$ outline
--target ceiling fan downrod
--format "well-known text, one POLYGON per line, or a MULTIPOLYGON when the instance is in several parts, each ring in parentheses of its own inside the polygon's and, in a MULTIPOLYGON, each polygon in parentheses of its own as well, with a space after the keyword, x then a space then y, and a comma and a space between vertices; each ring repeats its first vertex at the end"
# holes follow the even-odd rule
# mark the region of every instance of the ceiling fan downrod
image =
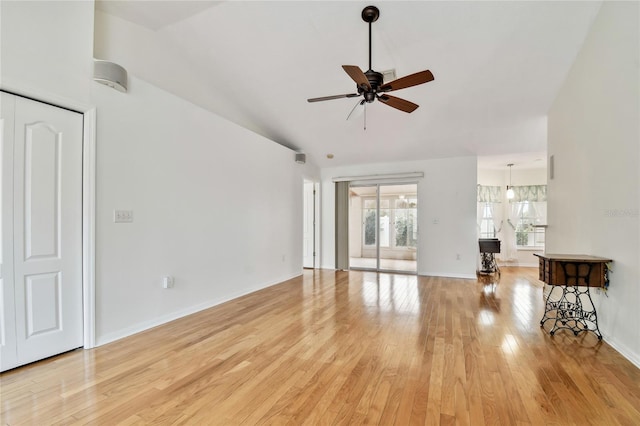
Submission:
POLYGON ((378 8, 374 6, 368 6, 363 9, 361 16, 363 20, 369 24, 369 64, 368 71, 372 71, 372 23, 376 21, 379 17, 379 13, 380 13, 378 8))

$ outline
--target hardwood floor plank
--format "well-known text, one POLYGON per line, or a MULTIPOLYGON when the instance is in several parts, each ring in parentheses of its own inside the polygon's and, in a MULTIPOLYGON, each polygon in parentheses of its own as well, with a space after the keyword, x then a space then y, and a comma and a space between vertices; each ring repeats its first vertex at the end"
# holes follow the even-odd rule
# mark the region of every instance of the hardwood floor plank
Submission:
POLYGON ((92 350, 78 350, 0 374, 0 424, 26 424, 219 425, 309 425, 356 424, 403 425, 472 424, 621 425, 640 424, 640 371, 605 342, 585 333, 578 336, 560 331, 553 337, 538 325, 543 312, 542 287, 535 268, 504 268, 499 285, 487 286, 472 280, 342 271, 305 270, 302 276, 92 350))
POLYGON ((412 422, 419 424, 437 424, 441 415, 443 386, 446 361, 446 346, 445 339, 436 337, 434 341, 434 347, 432 353, 431 369, 429 373, 429 385, 427 394, 417 393, 412 412, 412 422), (426 407, 422 408, 425 405, 419 403, 423 401, 426 401, 426 407))

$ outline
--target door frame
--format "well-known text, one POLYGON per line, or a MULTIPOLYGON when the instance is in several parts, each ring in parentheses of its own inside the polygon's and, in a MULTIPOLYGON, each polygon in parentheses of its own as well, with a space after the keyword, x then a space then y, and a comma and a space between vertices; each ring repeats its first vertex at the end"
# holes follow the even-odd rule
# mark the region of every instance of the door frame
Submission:
MULTIPOLYGON (((416 258, 416 271, 411 271, 388 269, 381 268, 380 226, 380 203, 381 199, 380 186, 415 185, 417 194, 418 190, 418 181, 393 181, 381 180, 379 181, 351 181, 349 187, 375 187, 376 211, 375 238, 376 242, 375 246, 376 254, 376 265, 374 268, 366 267, 352 267, 350 263, 348 269, 388 273, 394 273, 412 275, 418 275, 417 260, 416 258)), ((363 244, 364 235, 364 231, 360 242, 358 244, 363 244)))
MULTIPOLYGON (((312 196, 313 200, 312 215, 312 235, 313 257, 312 267, 306 269, 315 269, 319 268, 319 255, 320 251, 319 246, 320 239, 319 238, 320 225, 319 220, 320 203, 319 201, 320 185, 318 181, 305 177, 303 180, 303 191, 306 191, 306 184, 312 184, 313 186, 312 196)), ((303 221, 307 221, 307 216, 303 214, 303 221)), ((303 213, 306 207, 303 205, 303 213)), ((304 268, 304 256, 303 259, 303 270, 304 268)), ((303 204, 304 202, 304 194, 303 196, 303 204)))
POLYGON ((54 94, 31 88, 27 89, 5 85, 0 85, 0 91, 72 111, 83 115, 82 162, 82 281, 83 303, 83 348, 88 349, 96 347, 95 324, 95 258, 96 192, 96 106, 79 102, 54 94))

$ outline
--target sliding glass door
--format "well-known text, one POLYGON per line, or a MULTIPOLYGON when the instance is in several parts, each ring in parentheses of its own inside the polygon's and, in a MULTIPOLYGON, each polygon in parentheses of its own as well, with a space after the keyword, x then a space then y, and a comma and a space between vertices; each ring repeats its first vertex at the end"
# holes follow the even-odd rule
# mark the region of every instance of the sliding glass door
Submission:
POLYGON ((417 184, 384 184, 362 185, 352 184, 349 189, 349 260, 351 269, 358 269, 394 272, 417 273, 417 243, 418 236, 417 219, 417 184))

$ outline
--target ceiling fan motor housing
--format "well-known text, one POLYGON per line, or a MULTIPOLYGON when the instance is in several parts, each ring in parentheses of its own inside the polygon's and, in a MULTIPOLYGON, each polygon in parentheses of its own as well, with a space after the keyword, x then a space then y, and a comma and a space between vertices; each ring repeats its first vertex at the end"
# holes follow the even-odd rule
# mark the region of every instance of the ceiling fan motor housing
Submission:
POLYGON ((368 80, 372 90, 358 86, 358 91, 360 94, 364 94, 364 98, 368 103, 373 102, 376 98, 376 94, 379 88, 383 83, 383 74, 372 70, 369 70, 364 73, 368 80))

